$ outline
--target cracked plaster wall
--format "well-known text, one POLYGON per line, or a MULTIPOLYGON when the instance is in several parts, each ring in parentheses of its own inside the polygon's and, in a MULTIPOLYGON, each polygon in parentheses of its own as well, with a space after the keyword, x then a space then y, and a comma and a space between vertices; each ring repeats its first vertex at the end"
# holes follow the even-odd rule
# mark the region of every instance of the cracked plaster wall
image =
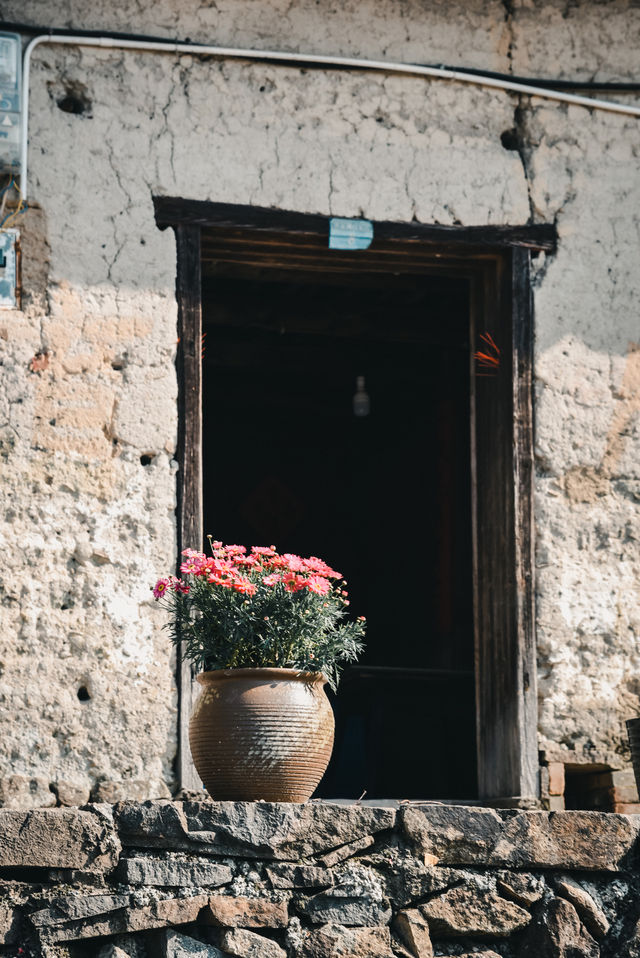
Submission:
MULTIPOLYGON (((172 233, 154 227, 152 195, 168 195, 386 220, 474 224, 557 223, 559 252, 535 262, 537 619, 541 746, 554 758, 619 763, 625 754, 622 720, 638 711, 640 651, 638 516, 640 497, 639 148, 639 121, 448 82, 117 51, 43 47, 34 56, 30 116, 31 209, 23 218, 24 310, 0 315, 3 372, 0 388, 5 554, 3 624, 0 639, 0 803, 27 805, 86 800, 90 789, 103 798, 160 796, 173 786, 176 710, 171 654, 147 585, 172 564, 175 548, 175 246, 172 233), (57 104, 72 92, 84 100, 83 114, 65 113, 57 104), (503 147, 500 136, 509 129, 514 150, 503 147)), ((102 2, 0 1, 1 17, 51 26, 151 33, 210 42, 466 65, 514 73, 618 80, 635 76, 640 48, 640 8, 630 3, 446 2, 227 2, 192 8, 175 0, 102 2)))

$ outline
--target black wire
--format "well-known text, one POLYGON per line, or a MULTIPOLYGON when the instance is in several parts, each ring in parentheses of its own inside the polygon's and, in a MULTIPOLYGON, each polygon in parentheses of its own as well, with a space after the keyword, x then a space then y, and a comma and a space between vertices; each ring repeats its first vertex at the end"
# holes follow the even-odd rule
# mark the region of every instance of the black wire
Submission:
MULTIPOLYGON (((428 64, 431 68, 451 70, 463 74, 519 83, 534 87, 551 89, 559 91, 570 90, 624 92, 640 92, 640 82, 629 81, 619 82, 606 82, 535 78, 473 68, 440 64, 428 64)), ((150 35, 100 30, 86 30, 71 28, 51 28, 0 20, 0 30, 26 34, 33 36, 58 36, 72 34, 79 37, 95 38, 104 37, 109 39, 159 43, 169 46, 175 43, 187 44, 201 42, 188 39, 178 40, 150 35)), ((260 59, 260 51, 255 50, 255 59, 260 59)), ((310 67, 317 66, 322 69, 322 64, 309 63, 310 67)), ((345 66, 344 69, 358 69, 345 66)))

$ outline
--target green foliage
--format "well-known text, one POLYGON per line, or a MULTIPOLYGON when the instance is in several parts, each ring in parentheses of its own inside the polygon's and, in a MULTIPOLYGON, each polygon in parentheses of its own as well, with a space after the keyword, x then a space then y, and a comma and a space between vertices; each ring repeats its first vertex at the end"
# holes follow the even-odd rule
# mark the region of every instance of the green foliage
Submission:
POLYGON ((227 552, 241 547, 227 547, 216 542, 212 559, 190 551, 182 568, 185 579, 160 579, 153 592, 172 615, 167 627, 174 643, 182 643, 183 654, 192 661, 197 669, 205 671, 232 668, 275 667, 322 673, 335 691, 343 664, 356 661, 363 648, 364 619, 348 620, 346 613, 347 600, 344 581, 334 582, 338 575, 318 559, 303 560, 296 556, 279 556, 274 550, 254 558, 227 552))

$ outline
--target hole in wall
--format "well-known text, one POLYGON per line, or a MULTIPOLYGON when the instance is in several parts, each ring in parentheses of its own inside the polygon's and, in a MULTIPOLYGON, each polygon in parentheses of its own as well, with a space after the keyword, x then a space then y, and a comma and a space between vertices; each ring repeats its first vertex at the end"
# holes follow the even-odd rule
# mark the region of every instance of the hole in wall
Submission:
POLYGON ((154 458, 153 454, 144 454, 140 456, 140 462, 142 466, 147 466, 152 463, 154 458))
POLYGON ((83 702, 90 700, 91 696, 86 686, 80 686, 77 692, 77 696, 79 700, 83 702))
POLYGON ((65 84, 61 95, 57 97, 56 102, 59 109, 64 112, 74 115, 78 115, 91 116, 91 108, 92 104, 85 86, 76 80, 65 84))
POLYGON ((519 138, 517 130, 514 128, 506 130, 501 134, 500 138, 502 146, 507 150, 512 151, 518 151, 520 146, 519 138))
POLYGON ((585 766, 565 764, 565 808, 569 810, 588 810, 613 811, 613 788, 610 781, 611 775, 611 767, 604 765, 589 765, 585 766))

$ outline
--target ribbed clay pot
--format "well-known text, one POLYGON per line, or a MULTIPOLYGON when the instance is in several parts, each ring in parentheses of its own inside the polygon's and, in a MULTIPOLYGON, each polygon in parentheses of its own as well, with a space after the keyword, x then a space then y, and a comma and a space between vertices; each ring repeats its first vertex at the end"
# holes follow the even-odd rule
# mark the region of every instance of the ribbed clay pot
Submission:
POLYGON ((196 677, 204 688, 196 704, 190 723, 190 746, 195 766, 210 796, 215 800, 293 802, 304 802, 310 798, 327 768, 333 746, 334 716, 324 689, 326 681, 321 674, 274 668, 220 670, 201 673, 196 677))

